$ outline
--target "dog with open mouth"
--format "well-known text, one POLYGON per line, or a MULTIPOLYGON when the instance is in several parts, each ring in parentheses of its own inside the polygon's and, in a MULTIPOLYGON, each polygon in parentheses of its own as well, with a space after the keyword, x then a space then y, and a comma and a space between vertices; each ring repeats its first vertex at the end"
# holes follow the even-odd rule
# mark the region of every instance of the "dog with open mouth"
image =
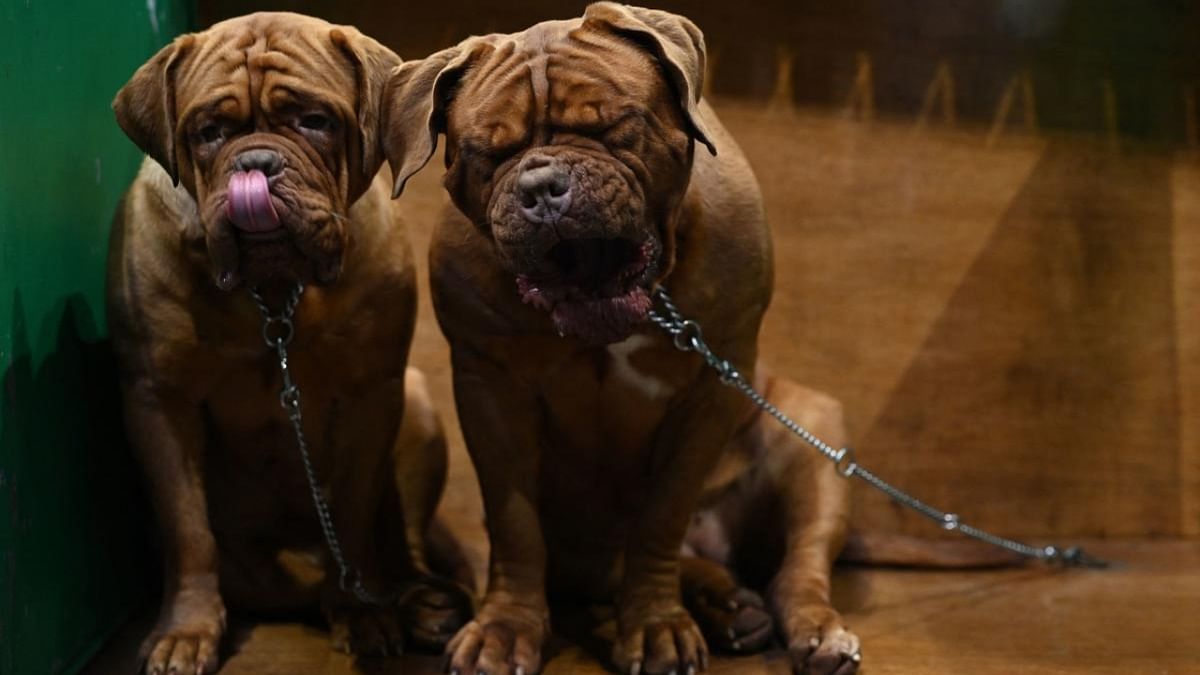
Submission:
MULTIPOLYGON (((750 403, 648 320, 657 286, 666 286, 685 314, 698 320, 711 347, 753 380, 760 323, 770 300, 773 278, 771 242, 755 177, 737 146, 700 95, 705 59, 703 36, 693 23, 675 14, 603 2, 589 6, 581 19, 540 23, 518 34, 482 36, 397 68, 384 94, 384 148, 396 178, 396 191, 433 156, 439 136, 445 135, 446 188, 454 205, 434 233, 429 258, 436 316, 451 346, 455 394, 464 435, 479 477, 492 547, 488 589, 476 617, 448 645, 449 671, 458 675, 536 673, 548 629, 548 596, 617 603, 613 662, 624 673, 689 673, 705 668, 709 646, 743 652, 765 647, 777 625, 799 672, 845 675, 857 669, 857 640, 829 604, 829 568, 845 533, 847 496, 832 470, 814 470, 793 448, 769 453, 758 444, 762 429, 750 403), (766 602, 735 579, 735 545, 747 559, 769 542, 776 547, 766 602), (774 537, 740 536, 755 527, 750 505, 773 504, 774 537)), ((840 417, 824 397, 804 390, 788 407, 833 437, 842 432, 840 417)))
POLYGON ((199 33, 180 36, 140 67, 112 104, 121 127, 148 155, 115 217, 108 272, 108 319, 121 368, 126 425, 158 518, 165 566, 162 614, 142 650, 146 674, 215 672, 227 605, 273 611, 320 607, 329 620, 335 646, 363 654, 387 654, 417 643, 439 647, 469 615, 471 599, 464 590, 431 574, 427 535, 446 475, 446 447, 420 373, 406 367, 416 308, 414 268, 405 228, 392 201, 378 134, 379 95, 398 56, 353 28, 288 13, 260 13, 225 21, 199 33), (345 558, 381 603, 364 602, 348 592, 325 542, 291 420, 281 407, 280 354, 267 343, 287 338, 288 367, 302 394, 299 421, 345 558), (299 292, 293 320, 265 326, 249 288, 276 314, 299 292))

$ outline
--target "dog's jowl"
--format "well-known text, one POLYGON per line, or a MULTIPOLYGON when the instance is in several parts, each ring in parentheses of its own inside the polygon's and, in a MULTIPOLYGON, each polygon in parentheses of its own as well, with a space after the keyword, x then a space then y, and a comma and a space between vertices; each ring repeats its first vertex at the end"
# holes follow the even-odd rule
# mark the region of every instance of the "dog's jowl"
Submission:
MULTIPOLYGON (((580 19, 540 23, 518 34, 478 37, 397 69, 385 91, 383 144, 398 188, 431 158, 440 135, 446 135, 446 187, 456 208, 436 230, 429 255, 437 318, 452 347, 455 392, 465 437, 480 479, 492 548, 488 587, 480 612, 449 644, 451 672, 503 675, 538 671, 548 627, 548 596, 616 602, 617 633, 611 656, 622 672, 684 673, 705 668, 709 648, 742 651, 762 648, 778 629, 799 671, 849 673, 856 668, 857 641, 829 604, 829 568, 845 528, 845 490, 830 468, 811 465, 803 447, 762 445, 763 429, 749 402, 647 320, 656 284, 668 287, 682 310, 701 323, 707 343, 749 377, 755 377, 758 331, 773 288, 771 246, 758 187, 749 166, 700 93, 705 61, 704 37, 690 20, 663 12, 599 2, 580 19), (749 517, 761 537, 742 536, 749 517), (767 599, 746 588, 758 582, 767 599)), ((834 441, 842 431, 837 405, 819 395, 780 381, 788 407, 834 441)))
POLYGON ((143 647, 146 673, 214 672, 228 606, 275 611, 319 606, 329 620, 335 646, 363 653, 389 653, 413 643, 440 644, 463 622, 470 601, 462 591, 429 575, 425 536, 445 478, 445 447, 420 374, 405 369, 416 304, 412 256, 393 201, 378 138, 378 97, 398 56, 356 30, 297 15, 268 13, 228 20, 200 33, 179 37, 140 68, 116 96, 113 107, 122 129, 149 155, 118 211, 110 250, 108 304, 110 324, 121 366, 126 422, 159 521, 165 578, 161 615, 143 647), (264 342, 262 319, 248 289, 256 287, 272 312, 280 310, 303 283, 288 350, 290 372, 301 392, 302 430, 345 557, 370 592, 391 602, 363 603, 342 589, 320 528, 292 425, 280 406, 279 355, 264 342))

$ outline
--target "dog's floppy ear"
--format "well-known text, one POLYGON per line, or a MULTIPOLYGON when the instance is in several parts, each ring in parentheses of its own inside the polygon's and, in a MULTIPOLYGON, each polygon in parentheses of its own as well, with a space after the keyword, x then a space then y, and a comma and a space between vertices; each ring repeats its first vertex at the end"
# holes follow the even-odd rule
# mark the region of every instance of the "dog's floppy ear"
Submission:
POLYGON ((355 69, 357 84, 356 112, 361 144, 361 184, 351 187, 355 197, 366 190, 383 162, 382 127, 381 107, 383 103, 383 93, 392 70, 402 61, 395 53, 375 40, 348 26, 340 26, 331 30, 330 39, 349 58, 355 69))
POLYGON ((408 179, 424 167, 436 149, 438 135, 446 130, 446 108, 458 81, 485 43, 478 38, 471 38, 456 46, 443 50, 421 60, 405 62, 393 70, 386 86, 382 105, 384 154, 391 167, 395 180, 393 198, 399 197, 408 179))
POLYGON ((183 59, 194 48, 195 36, 189 34, 177 38, 139 68, 132 77, 118 92, 112 104, 118 124, 127 135, 141 150, 154 159, 168 172, 174 184, 178 184, 179 176, 176 147, 176 134, 177 114, 175 103, 175 71, 183 59))
POLYGON ((692 127, 694 137, 705 145, 716 156, 716 149, 704 127, 698 107, 705 70, 706 52, 703 34, 696 25, 684 17, 663 11, 630 6, 609 2, 599 2, 587 6, 583 22, 601 25, 619 34, 627 36, 649 49, 661 63, 679 93, 681 106, 692 127))

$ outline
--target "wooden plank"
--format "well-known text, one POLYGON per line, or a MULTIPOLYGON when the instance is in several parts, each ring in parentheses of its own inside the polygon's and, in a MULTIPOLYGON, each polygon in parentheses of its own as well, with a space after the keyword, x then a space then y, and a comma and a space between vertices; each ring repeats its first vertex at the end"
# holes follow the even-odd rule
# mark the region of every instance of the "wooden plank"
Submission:
MULTIPOLYGON (((834 601, 863 641, 864 671, 874 675, 955 675, 966 672, 975 675, 1124 675, 1128 673, 1193 674, 1200 665, 1200 612, 1199 545, 1180 542, 1090 542, 1088 550, 1123 561, 1121 568, 1104 571, 1078 570, 1064 571, 1038 566, 993 571, 941 572, 853 568, 840 570, 834 581, 834 601)), ((433 675, 442 673, 440 657, 411 655, 400 658, 356 658, 332 652, 323 629, 301 623, 254 623, 238 618, 234 624, 233 653, 221 675, 433 675)), ((558 640, 549 648, 546 675, 599 675, 611 672, 602 665, 604 643, 587 647, 558 640)), ((791 672, 785 654, 776 650, 760 656, 713 660, 709 675, 787 675, 791 672)), ((130 675, 134 670, 133 654, 145 623, 127 629, 88 671, 92 675, 130 675)))

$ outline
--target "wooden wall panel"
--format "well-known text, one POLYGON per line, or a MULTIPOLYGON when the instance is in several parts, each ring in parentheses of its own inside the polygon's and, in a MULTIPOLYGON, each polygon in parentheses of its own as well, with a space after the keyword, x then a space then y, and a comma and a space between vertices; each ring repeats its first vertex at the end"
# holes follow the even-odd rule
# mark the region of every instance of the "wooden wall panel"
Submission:
MULTIPOLYGON (((1184 317, 1176 326, 1173 238, 1200 222, 1176 206, 1190 188, 1172 180, 1173 154, 1127 149, 1117 152, 1100 140, 1070 137, 1004 142, 987 150, 983 135, 892 124, 863 125, 813 113, 778 114, 727 104, 723 115, 745 147, 764 187, 777 242, 779 269, 776 297, 764 333, 764 352, 781 370, 843 399, 860 459, 886 477, 977 523, 1015 534, 1162 535, 1182 532, 1187 490, 1179 478, 1189 456, 1182 438, 1176 342, 1195 331, 1184 317)), ((859 523, 920 533, 932 530, 883 499, 860 489, 859 523)))

